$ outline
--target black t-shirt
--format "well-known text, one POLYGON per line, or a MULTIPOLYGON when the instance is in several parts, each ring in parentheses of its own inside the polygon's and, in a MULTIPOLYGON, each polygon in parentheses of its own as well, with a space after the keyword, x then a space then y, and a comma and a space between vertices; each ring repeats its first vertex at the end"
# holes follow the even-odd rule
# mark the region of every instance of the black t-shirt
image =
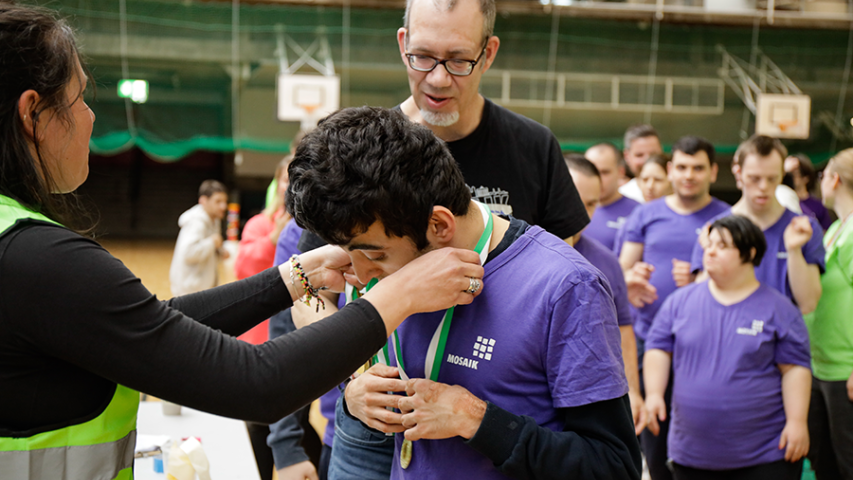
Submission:
POLYGON ((589 219, 566 166, 559 144, 549 129, 534 121, 495 104, 486 98, 480 124, 471 134, 462 139, 447 143, 452 155, 459 165, 474 199, 489 205, 493 212, 507 214, 542 228, 563 239, 573 236, 589 224, 589 219))
POLYGON ((329 390, 353 372, 386 342, 385 326, 375 309, 367 301, 357 300, 327 319, 261 345, 252 345, 233 338, 293 303, 277 267, 241 281, 161 302, 118 260, 94 242, 64 228, 42 222, 24 222, 0 237, 0 436, 26 436, 94 418, 108 405, 117 383, 194 408, 225 416, 270 423, 293 411, 329 390))

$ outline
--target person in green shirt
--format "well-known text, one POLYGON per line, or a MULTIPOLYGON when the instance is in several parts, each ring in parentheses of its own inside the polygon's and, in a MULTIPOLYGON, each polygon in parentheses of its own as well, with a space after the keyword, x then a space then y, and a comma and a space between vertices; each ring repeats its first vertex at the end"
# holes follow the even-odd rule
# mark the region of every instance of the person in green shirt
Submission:
POLYGON ((812 440, 811 449, 808 455, 818 480, 829 479, 853 479, 853 312, 853 229, 850 220, 853 215, 853 149, 845 149, 831 159, 823 173, 820 186, 825 206, 835 211, 839 219, 830 226, 824 237, 826 252, 826 271, 821 278, 823 294, 815 310, 805 318, 810 335, 812 354, 813 381, 809 420, 809 428, 812 440))

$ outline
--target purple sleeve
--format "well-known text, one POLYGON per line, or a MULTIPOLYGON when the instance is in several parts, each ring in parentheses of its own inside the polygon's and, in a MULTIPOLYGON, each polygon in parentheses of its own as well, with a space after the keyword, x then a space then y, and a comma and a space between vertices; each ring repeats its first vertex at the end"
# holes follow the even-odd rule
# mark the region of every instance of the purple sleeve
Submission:
POLYGON ((614 238, 614 242, 611 247, 613 252, 616 256, 617 260, 621 252, 621 249, 624 242, 625 228, 625 223, 618 229, 614 238))
POLYGON ((694 245, 690 260, 691 264, 691 272, 695 273, 703 271, 703 258, 704 250, 698 240, 696 242, 694 245))
POLYGON ((672 353, 674 349, 675 336, 672 331, 673 320, 675 313, 676 303, 675 299, 681 299, 684 295, 675 294, 668 296, 655 316, 647 336, 645 344, 645 350, 657 349, 672 353))
POLYGON ((619 326, 633 325, 633 320, 627 295, 627 287, 624 278, 621 274, 621 268, 617 275, 613 275, 614 278, 609 278, 613 295, 614 302, 616 307, 617 321, 619 326))
POLYGON ((808 333, 803 319, 799 311, 785 299, 784 308, 776 315, 779 323, 777 330, 777 341, 775 353, 775 363, 780 364, 790 364, 799 365, 807 368, 811 367, 810 347, 808 333))
POLYGON ((623 396, 628 390, 621 358, 621 338, 615 318, 615 309, 604 278, 598 277, 568 286, 562 296, 556 300, 553 310, 545 360, 549 383, 555 408, 574 407, 616 398, 623 396))
POLYGON ((639 207, 635 208, 628 218, 624 226, 620 231, 620 243, 618 246, 620 251, 623 243, 625 242, 645 243, 645 219, 643 213, 646 209, 648 205, 640 205, 639 207))
POLYGON ((274 260, 274 265, 279 265, 285 262, 294 254, 300 253, 297 244, 303 229, 297 226, 295 221, 290 221, 281 232, 276 246, 276 250, 274 260))
POLYGON ((809 240, 802 248, 803 254, 805 259, 808 264, 814 264, 818 266, 821 274, 825 273, 825 251, 822 240, 823 229, 816 219, 808 216, 813 232, 812 236, 809 240))

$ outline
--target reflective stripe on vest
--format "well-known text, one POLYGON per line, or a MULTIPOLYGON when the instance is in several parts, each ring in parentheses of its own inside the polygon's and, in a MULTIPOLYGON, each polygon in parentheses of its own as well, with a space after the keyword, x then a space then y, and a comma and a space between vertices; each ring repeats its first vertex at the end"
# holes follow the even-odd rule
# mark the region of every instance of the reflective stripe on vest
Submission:
MULTIPOLYGON (((0 437, 0 476, 4 480, 132 480, 133 457, 136 441, 136 423, 139 401, 139 392, 117 384, 113 397, 103 412, 93 419, 82 423, 36 434, 29 437, 0 437)), ((56 223, 43 215, 30 211, 14 200, 0 194, 0 236, 4 235, 18 220, 31 219, 56 223)))

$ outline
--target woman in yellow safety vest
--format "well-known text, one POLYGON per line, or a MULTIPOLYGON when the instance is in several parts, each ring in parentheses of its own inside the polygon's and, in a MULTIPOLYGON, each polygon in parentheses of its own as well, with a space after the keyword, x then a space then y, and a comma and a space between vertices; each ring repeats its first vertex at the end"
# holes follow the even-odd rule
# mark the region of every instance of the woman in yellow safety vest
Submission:
POLYGON ((271 423, 319 396, 349 375, 384 345, 389 334, 409 315, 471 302, 469 277, 482 278, 483 270, 474 251, 443 249, 428 253, 379 283, 366 295, 325 320, 261 345, 250 345, 233 338, 304 296, 309 299, 321 288, 342 291, 350 258, 338 247, 324 247, 247 279, 207 291, 162 302, 147 291, 133 274, 94 241, 78 233, 81 215, 72 194, 88 177, 88 147, 95 117, 83 99, 88 82, 69 26, 48 10, 0 2, 0 478, 9 479, 69 479, 106 480, 131 478, 139 390, 213 414, 271 423))

